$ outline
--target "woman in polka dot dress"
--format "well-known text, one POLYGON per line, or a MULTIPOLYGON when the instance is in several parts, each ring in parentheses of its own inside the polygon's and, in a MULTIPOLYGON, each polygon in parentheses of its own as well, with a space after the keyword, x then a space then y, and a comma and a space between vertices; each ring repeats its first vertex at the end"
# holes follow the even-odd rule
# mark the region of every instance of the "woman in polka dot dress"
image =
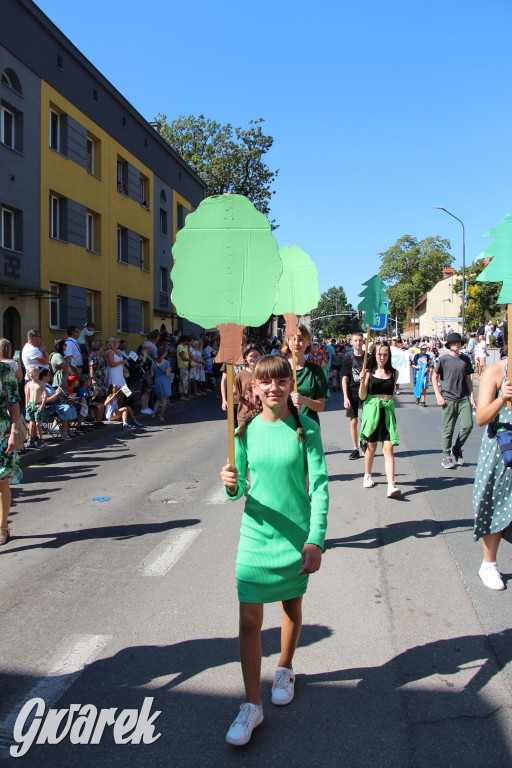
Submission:
POLYGON ((498 548, 502 538, 512 543, 512 468, 506 468, 492 427, 497 423, 512 428, 512 409, 507 409, 506 404, 507 400, 512 400, 512 383, 506 381, 508 366, 508 358, 504 358, 499 362, 492 365, 485 371, 480 383, 476 420, 480 426, 489 425, 483 435, 478 459, 473 492, 473 502, 475 514, 474 540, 482 539, 483 551, 483 560, 479 573, 484 584, 491 589, 500 590, 504 589, 504 583, 497 567, 496 558, 498 548))

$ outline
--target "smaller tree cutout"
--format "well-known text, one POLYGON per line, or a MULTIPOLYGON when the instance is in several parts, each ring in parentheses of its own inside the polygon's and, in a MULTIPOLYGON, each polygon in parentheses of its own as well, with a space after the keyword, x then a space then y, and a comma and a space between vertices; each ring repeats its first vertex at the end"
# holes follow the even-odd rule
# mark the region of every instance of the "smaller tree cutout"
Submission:
POLYGON ((308 254, 298 247, 289 245, 279 249, 279 253, 282 263, 282 271, 278 287, 278 298, 274 310, 274 314, 283 316, 286 323, 285 333, 288 337, 297 333, 296 316, 306 314, 316 308, 319 302, 320 298, 317 268, 308 254))
POLYGON ((367 287, 358 295, 363 299, 358 305, 358 311, 365 311, 365 324, 368 326, 377 325, 378 321, 377 314, 387 314, 387 307, 385 302, 389 301, 386 291, 386 286, 378 275, 374 276, 362 284, 367 287))

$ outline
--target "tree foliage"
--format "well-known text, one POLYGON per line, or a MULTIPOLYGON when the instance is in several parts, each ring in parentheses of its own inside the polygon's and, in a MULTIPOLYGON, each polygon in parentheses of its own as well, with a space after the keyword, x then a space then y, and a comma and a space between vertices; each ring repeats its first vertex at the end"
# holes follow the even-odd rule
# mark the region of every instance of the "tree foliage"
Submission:
POLYGON ((444 267, 449 267, 455 258, 449 253, 450 245, 449 240, 437 237, 428 237, 419 241, 410 235, 405 235, 386 251, 379 254, 381 258, 380 277, 389 285, 388 294, 391 301, 391 315, 397 315, 401 323, 405 320, 408 309, 412 309, 414 292, 416 303, 422 295, 433 288, 438 281, 442 279, 444 267))
POLYGON ((321 329, 326 337, 339 337, 348 334, 354 330, 359 330, 359 321, 357 316, 326 317, 321 320, 315 320, 314 317, 323 317, 326 315, 334 315, 339 312, 353 310, 352 305, 347 302, 347 298, 344 290, 341 286, 337 287, 333 286, 322 294, 318 306, 313 313, 311 329, 314 335, 318 334, 321 329))
POLYGON ((202 115, 196 117, 192 115, 186 116, 181 115, 176 119, 168 123, 166 115, 160 114, 155 119, 162 124, 161 135, 173 148, 195 171, 207 185, 209 195, 216 195, 226 193, 235 193, 248 197, 257 209, 268 217, 270 210, 270 200, 275 191, 270 188, 280 171, 272 171, 264 161, 264 156, 273 145, 273 138, 262 131, 263 118, 249 121, 249 128, 233 127, 230 123, 223 125, 202 115))
MULTIPOLYGON (((476 282, 476 278, 484 269, 486 265, 485 259, 478 259, 470 266, 465 270, 467 287, 467 304, 465 314, 466 326, 469 331, 476 331, 480 321, 484 322, 490 319, 497 319, 503 312, 503 308, 496 303, 499 296, 501 287, 501 283, 476 282)), ((462 292, 462 276, 454 283, 454 292, 462 292)))

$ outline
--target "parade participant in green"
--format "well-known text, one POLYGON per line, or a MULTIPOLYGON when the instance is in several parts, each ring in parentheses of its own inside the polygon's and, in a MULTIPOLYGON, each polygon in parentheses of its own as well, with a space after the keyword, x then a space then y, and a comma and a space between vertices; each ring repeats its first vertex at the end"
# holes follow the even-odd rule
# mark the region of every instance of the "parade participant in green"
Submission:
POLYGON ((277 705, 289 704, 293 699, 295 678, 292 665, 302 623, 302 598, 307 588, 309 575, 320 568, 327 521, 328 499, 328 480, 319 427, 315 422, 297 411, 290 396, 293 385, 292 369, 287 360, 276 355, 261 357, 254 367, 254 387, 260 399, 258 408, 237 431, 235 467, 228 463, 222 468, 221 477, 228 497, 235 500, 244 495, 248 465, 251 472, 251 486, 248 491, 241 528, 236 567, 237 589, 240 603, 239 646, 247 699, 229 730, 225 739, 231 744, 244 745, 250 740, 253 729, 263 721, 260 691, 261 657, 261 631, 264 603, 282 601, 281 654, 272 689, 272 702, 277 705), (306 485, 306 475, 309 479, 309 490, 306 485))
MULTIPOLYGON (((327 380, 322 367, 304 358, 311 348, 311 336, 306 326, 299 325, 295 337, 295 344, 297 387, 298 392, 292 392, 291 396, 293 403, 300 413, 308 416, 319 424, 319 413, 325 410, 325 401, 330 395, 327 380)), ((283 355, 289 350, 287 341, 283 349, 283 355)))
POLYGON ((393 396, 399 372, 391 366, 391 352, 388 342, 381 342, 376 344, 374 352, 368 359, 367 370, 362 372, 359 391, 359 397, 363 404, 361 424, 360 439, 367 442, 367 448, 365 452, 365 473, 363 483, 363 488, 371 488, 375 485, 371 473, 378 441, 382 441, 385 464, 385 469, 388 483, 387 498, 394 498, 400 495, 401 491, 396 487, 394 479, 394 459, 393 446, 399 444, 393 396))

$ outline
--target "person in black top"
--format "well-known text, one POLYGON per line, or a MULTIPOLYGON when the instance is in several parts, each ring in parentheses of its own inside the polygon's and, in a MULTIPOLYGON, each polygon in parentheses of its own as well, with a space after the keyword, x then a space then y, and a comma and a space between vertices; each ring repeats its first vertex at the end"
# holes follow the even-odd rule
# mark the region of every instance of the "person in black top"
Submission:
POLYGON ((358 440, 358 411, 361 404, 359 397, 359 387, 364 360, 363 345, 363 336, 361 332, 354 332, 351 336, 351 345, 353 349, 352 353, 345 355, 343 360, 341 374, 344 399, 344 406, 346 411, 346 415, 350 420, 350 431, 353 445, 353 449, 349 457, 350 461, 356 459, 363 455, 362 449, 360 452, 358 440))

